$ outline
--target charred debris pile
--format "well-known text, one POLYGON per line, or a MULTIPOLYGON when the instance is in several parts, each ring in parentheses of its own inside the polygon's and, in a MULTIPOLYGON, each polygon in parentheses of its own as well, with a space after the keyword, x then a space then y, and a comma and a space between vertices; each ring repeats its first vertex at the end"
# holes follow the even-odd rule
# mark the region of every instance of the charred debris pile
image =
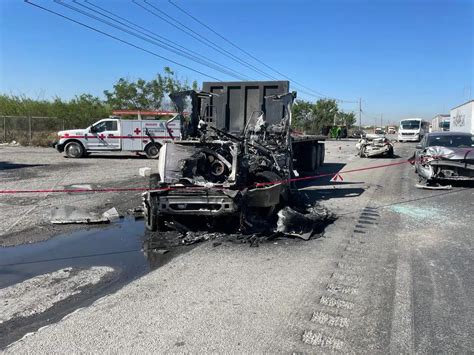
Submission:
POLYGON ((313 235, 322 233, 326 225, 334 221, 335 216, 322 206, 311 202, 306 196, 298 191, 292 179, 299 176, 293 165, 294 159, 292 148, 291 123, 291 106, 295 98, 295 92, 269 96, 264 99, 278 103, 282 114, 278 119, 267 117, 264 111, 253 112, 239 133, 231 133, 216 126, 209 105, 204 108, 203 103, 210 100, 214 94, 195 91, 186 91, 170 95, 180 113, 174 118, 180 120, 182 139, 167 143, 161 147, 157 171, 150 175, 150 191, 142 195, 147 229, 157 232, 157 238, 171 231, 180 232, 182 244, 193 244, 200 241, 218 238, 229 238, 254 245, 261 241, 290 236, 309 240, 313 235), (191 113, 185 116, 185 108, 191 106, 191 113))
POLYGON ((310 203, 305 195, 300 194, 291 205, 279 206, 270 216, 254 215, 243 218, 242 213, 234 216, 209 217, 201 216, 195 216, 184 218, 177 216, 169 217, 154 235, 152 239, 167 239, 177 241, 182 245, 190 245, 208 240, 229 241, 237 243, 247 243, 251 246, 257 246, 263 242, 268 242, 283 238, 295 238, 305 240, 322 236, 325 227, 335 221, 336 216, 326 208, 317 203, 310 203))

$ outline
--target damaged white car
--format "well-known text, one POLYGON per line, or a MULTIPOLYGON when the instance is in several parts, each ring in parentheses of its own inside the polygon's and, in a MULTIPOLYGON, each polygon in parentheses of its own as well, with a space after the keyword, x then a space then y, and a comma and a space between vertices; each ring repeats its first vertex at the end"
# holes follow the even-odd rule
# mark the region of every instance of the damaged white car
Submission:
POLYGON ((394 157, 394 150, 393 143, 387 138, 383 135, 375 134, 366 134, 361 137, 356 145, 358 151, 358 155, 363 158, 385 156, 390 157, 394 157))
POLYGON ((416 171, 419 176, 420 182, 431 183, 437 181, 474 180, 474 135, 469 133, 453 132, 436 132, 427 134, 417 146, 413 161, 416 171))

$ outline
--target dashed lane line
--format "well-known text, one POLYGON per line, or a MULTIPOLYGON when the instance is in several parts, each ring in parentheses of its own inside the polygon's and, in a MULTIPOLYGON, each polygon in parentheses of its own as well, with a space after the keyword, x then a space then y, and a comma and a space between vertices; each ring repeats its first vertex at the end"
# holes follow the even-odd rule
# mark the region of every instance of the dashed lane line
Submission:
POLYGON ((307 330, 303 332, 302 341, 308 344, 332 349, 333 350, 342 350, 344 346, 344 342, 341 340, 332 336, 327 335, 317 332, 311 330, 307 330))
POLYGON ((349 324, 349 319, 345 317, 338 315, 333 315, 325 312, 319 311, 317 311, 313 313, 311 320, 313 322, 318 323, 322 325, 326 325, 334 327, 343 328, 348 328, 349 324))

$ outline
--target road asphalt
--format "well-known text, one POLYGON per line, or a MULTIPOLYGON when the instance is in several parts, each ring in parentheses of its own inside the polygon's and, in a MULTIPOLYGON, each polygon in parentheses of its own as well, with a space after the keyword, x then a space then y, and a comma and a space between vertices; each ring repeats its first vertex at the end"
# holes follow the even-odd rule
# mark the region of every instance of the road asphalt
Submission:
POLYGON ((118 290, 15 342, 5 349, 7 353, 30 352, 174 352, 317 353, 337 351, 360 353, 468 353, 474 348, 473 309, 473 246, 472 211, 474 204, 473 186, 456 186, 446 191, 421 190, 414 187, 417 180, 413 167, 405 161, 413 154, 414 144, 395 144, 396 159, 362 159, 356 156, 352 142, 331 142, 327 143, 325 171, 339 171, 344 181, 332 182, 326 177, 305 184, 302 189, 337 214, 337 222, 327 227, 323 237, 305 242, 300 240, 281 240, 251 248, 246 244, 224 243, 215 247, 212 242, 204 243, 118 290), (367 170, 352 171, 386 164, 395 165, 367 170))

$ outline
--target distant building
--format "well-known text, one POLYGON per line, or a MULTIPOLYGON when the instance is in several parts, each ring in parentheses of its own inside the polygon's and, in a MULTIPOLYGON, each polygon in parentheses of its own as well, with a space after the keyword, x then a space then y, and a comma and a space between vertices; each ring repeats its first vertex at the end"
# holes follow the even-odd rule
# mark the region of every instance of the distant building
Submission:
POLYGON ((449 131, 450 125, 450 115, 448 114, 437 114, 431 121, 431 132, 448 131, 449 131))

